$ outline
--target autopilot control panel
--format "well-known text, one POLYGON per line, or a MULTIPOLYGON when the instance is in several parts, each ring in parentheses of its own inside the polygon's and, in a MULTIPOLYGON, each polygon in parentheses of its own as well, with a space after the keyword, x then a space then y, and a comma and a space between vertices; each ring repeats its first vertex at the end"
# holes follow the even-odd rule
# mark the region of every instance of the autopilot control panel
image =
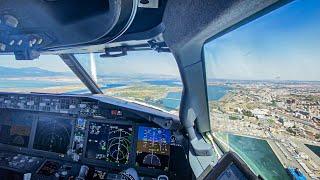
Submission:
POLYGON ((188 143, 179 131, 179 121, 175 121, 174 117, 170 119, 171 115, 141 106, 140 112, 137 104, 129 108, 127 103, 123 105, 117 102, 87 97, 46 95, 40 94, 0 94, 0 177, 4 173, 13 179, 20 172, 21 176, 29 173, 32 179, 77 179, 84 170, 85 174, 84 179, 118 179, 120 173, 128 169, 134 169, 140 177, 154 179, 158 177, 179 178, 187 178, 192 176, 184 172, 186 168, 190 168, 187 161, 188 143), (161 124, 151 121, 155 117, 164 121, 171 121, 172 126, 168 128, 161 127, 161 124))

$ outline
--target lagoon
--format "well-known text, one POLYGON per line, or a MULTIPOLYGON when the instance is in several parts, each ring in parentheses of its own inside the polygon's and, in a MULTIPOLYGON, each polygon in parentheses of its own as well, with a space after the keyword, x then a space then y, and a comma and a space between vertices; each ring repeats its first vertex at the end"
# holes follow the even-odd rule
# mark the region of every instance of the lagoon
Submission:
POLYGON ((279 180, 277 179, 286 180, 290 178, 285 169, 281 163, 266 140, 243 136, 236 135, 229 133, 217 133, 217 137, 224 143, 226 144, 244 160, 253 171, 257 174, 261 175, 264 179, 273 180, 279 180))
MULTIPOLYGON (((207 90, 208 94, 208 100, 211 101, 217 101, 219 100, 226 95, 231 88, 226 86, 208 86, 207 90)), ((180 105, 180 103, 182 92, 169 92, 166 97, 162 99, 163 105, 164 106, 167 108, 172 109, 178 109, 180 105)))

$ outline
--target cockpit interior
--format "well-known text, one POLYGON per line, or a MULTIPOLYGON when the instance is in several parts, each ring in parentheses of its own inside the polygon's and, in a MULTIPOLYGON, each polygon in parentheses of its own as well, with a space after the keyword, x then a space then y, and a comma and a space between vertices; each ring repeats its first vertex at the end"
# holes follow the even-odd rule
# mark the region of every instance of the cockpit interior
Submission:
MULTIPOLYGON (((56 180, 124 179, 128 180, 209 179, 227 180, 264 179, 291 179, 289 175, 285 177, 274 171, 274 176, 265 175, 251 165, 249 160, 235 149, 227 150, 212 129, 214 123, 211 110, 212 102, 211 89, 206 87, 210 80, 207 76, 206 49, 211 47, 205 45, 267 15, 291 4, 295 1, 280 0, 106 0, 0 0, 0 75, 0 112, 0 180, 56 180), (178 81, 164 87, 151 79, 140 81, 143 72, 171 72, 169 65, 159 56, 172 58, 178 81), (130 81, 130 85, 117 84, 115 74, 121 74, 133 71, 137 74, 123 78, 121 83, 130 81), (32 67, 31 63, 39 61, 40 66, 58 70, 67 68, 68 72, 53 72, 32 67), (112 96, 122 94, 136 96, 148 103, 112 96), (174 108, 160 108, 156 105, 170 102, 174 108), (64 76, 73 76, 78 85, 71 84, 64 76), (153 100, 146 95, 159 97, 165 94, 166 98, 153 100), (19 82, 19 91, 9 84, 19 82), (152 62, 163 63, 153 65, 149 68, 145 65, 152 62), (105 78, 104 85, 99 83, 101 77, 105 78), (1 61, 7 62, 8 66, 2 67, 1 61), (45 80, 49 82, 46 87, 41 84, 45 80), (123 68, 115 68, 115 66, 123 63, 123 68), (50 60, 53 56, 60 64, 50 60), (130 63, 131 59, 144 59, 130 63), (65 88, 58 84, 69 83, 65 88), (145 83, 155 83, 146 88, 145 83), (165 93, 168 89, 172 90, 172 94, 165 93), (179 90, 179 97, 173 96, 179 90), (41 58, 49 59, 41 63, 41 58), (18 69, 12 69, 13 65, 17 65, 18 69), (154 56, 141 54, 147 52, 154 56), (141 84, 142 88, 134 88, 141 84), (103 77, 99 72, 105 72, 103 77)), ((237 86, 231 80, 226 83, 234 88, 225 90, 235 94, 247 81, 237 86)), ((311 173, 298 161, 307 177, 320 177, 315 173, 311 173)), ((250 112, 234 108, 233 113, 240 113, 242 119, 250 112)), ((315 129, 320 128, 315 120, 309 120, 317 125, 303 124, 315 129)), ((264 132, 272 130, 260 125, 257 129, 264 132)), ((320 92, 318 84, 313 91, 320 92)), ((255 118, 247 118, 253 122, 261 116, 255 118)), ((238 116, 228 115, 229 120, 238 116)), ((216 84, 220 85, 225 82, 219 80, 216 84)), ((315 169, 320 161, 315 160, 315 169)), ((279 101, 272 101, 275 107, 279 101)), ((213 89, 218 93, 222 89, 213 89)), ((312 142, 319 143, 315 138, 312 142)), ((250 51, 245 56, 250 56, 250 51)))

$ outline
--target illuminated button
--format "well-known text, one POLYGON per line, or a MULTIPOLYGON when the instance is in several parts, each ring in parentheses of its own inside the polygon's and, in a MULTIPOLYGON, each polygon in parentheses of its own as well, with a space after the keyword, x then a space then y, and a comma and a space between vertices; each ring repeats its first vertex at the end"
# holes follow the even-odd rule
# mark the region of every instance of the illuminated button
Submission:
POLYGON ((20 46, 23 42, 23 40, 19 40, 17 44, 18 45, 20 46))
POLYGON ((9 44, 10 44, 10 46, 14 45, 15 41, 16 40, 11 40, 9 44))
POLYGON ((33 45, 36 44, 37 40, 38 39, 33 38, 35 39, 33 39, 30 41, 33 45))
POLYGON ((37 42, 38 45, 42 44, 43 40, 41 37, 37 42))

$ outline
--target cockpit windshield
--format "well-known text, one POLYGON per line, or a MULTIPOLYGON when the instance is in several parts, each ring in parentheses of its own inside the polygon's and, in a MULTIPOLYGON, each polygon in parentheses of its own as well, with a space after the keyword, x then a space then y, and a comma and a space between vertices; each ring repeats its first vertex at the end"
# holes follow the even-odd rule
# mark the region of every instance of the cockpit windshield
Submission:
MULTIPOLYGON (((112 96, 123 99, 142 103, 160 108, 171 112, 177 114, 180 104, 182 88, 182 84, 180 79, 178 67, 172 53, 158 53, 154 51, 141 51, 139 52, 129 52, 129 54, 121 57, 103 58, 103 54, 96 53, 92 54, 76 54, 75 56, 82 66, 91 75, 92 79, 96 81, 98 85, 105 95, 112 96)), ((88 91, 85 89, 74 92, 83 92, 88 91)))
POLYGON ((87 89, 77 77, 73 73, 68 67, 60 58, 58 55, 41 55, 40 58, 34 60, 30 60, 23 61, 15 60, 15 55, 2 55, 0 61, 0 92, 29 92, 52 93, 69 93, 81 89, 87 89))
MULTIPOLYGON (((177 114, 179 109, 182 86, 177 65, 171 53, 159 53, 152 51, 144 51, 142 52, 133 52, 124 57, 101 58, 99 54, 75 54, 76 58, 91 77, 98 85, 105 95, 111 96, 155 107, 177 114)), ((0 78, 0 91, 5 92, 30 92, 53 93, 86 94, 90 94, 89 90, 69 68, 58 55, 41 55, 39 59, 28 61, 16 61, 13 55, 5 55, 0 61, 0 66, 2 74, 0 78)))

